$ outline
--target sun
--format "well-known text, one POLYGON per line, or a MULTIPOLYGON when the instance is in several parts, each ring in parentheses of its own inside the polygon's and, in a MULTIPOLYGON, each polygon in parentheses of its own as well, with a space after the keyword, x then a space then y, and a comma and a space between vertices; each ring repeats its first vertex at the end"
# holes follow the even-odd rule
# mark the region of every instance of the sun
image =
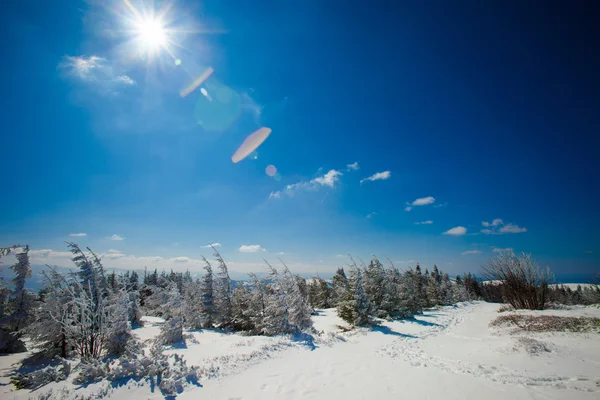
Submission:
POLYGON ((140 45, 148 52, 156 52, 168 45, 168 36, 166 28, 163 22, 159 19, 153 18, 141 19, 135 22, 135 34, 140 45))

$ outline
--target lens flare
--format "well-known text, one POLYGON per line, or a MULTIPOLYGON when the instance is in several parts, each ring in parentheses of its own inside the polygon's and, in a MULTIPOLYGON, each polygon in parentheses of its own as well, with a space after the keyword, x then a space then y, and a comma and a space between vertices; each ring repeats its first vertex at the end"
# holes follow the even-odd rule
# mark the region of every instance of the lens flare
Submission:
POLYGON ((180 91, 180 96, 183 98, 190 94, 210 77, 214 71, 213 67, 208 67, 202 74, 189 85, 185 88, 180 91))
POLYGON ((272 131, 269 127, 261 127, 246 138, 242 144, 237 150, 231 158, 233 163, 237 163, 245 158, 258 148, 268 137, 272 131))
POLYGON ((265 171, 268 176, 273 177, 277 174, 277 169, 274 165, 271 165, 267 166, 265 171))

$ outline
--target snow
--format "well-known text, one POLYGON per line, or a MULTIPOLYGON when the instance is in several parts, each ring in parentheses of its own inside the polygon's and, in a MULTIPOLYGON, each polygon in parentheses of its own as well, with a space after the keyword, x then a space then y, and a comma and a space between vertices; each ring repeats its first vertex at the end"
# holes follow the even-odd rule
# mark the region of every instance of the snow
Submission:
MULTIPOLYGON (((213 372, 200 380, 201 386, 189 386, 177 399, 315 399, 432 398, 455 399, 598 399, 600 391, 600 335, 596 333, 579 334, 563 333, 509 334, 506 329, 489 327, 489 323, 502 314, 497 312, 500 305, 481 302, 471 302, 427 311, 413 320, 383 322, 378 327, 342 332, 340 326, 346 326, 333 309, 317 310, 318 314, 312 317, 315 329, 314 340, 301 337, 280 336, 272 337, 226 334, 216 330, 186 331, 187 341, 167 348, 166 353, 181 353, 190 365, 214 367, 213 372), (541 343, 550 350, 532 355, 522 348, 523 338, 541 343)), ((131 382, 108 390, 108 398, 163 399, 159 391, 151 392, 148 384, 131 382)), ((14 391, 5 376, 0 379, 0 398, 24 399, 48 390, 65 386, 78 387, 69 383, 53 383, 32 393, 26 390, 14 391)), ((573 307, 567 310, 519 311, 531 315, 600 316, 600 309, 589 307, 573 307)), ((157 336, 163 319, 143 316, 144 326, 133 331, 143 341, 157 336)), ((26 354, 0 356, 0 373, 4 376, 11 370, 11 364, 20 361, 26 354)), ((76 391, 87 394, 103 388, 103 382, 76 391)))

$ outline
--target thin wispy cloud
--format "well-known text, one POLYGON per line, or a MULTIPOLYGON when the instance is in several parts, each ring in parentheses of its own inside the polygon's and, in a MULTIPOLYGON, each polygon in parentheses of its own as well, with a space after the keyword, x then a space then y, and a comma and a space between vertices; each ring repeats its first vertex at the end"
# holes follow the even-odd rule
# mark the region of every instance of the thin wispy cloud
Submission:
POLYGON ((369 219, 378 214, 376 212, 372 212, 368 214, 367 213, 366 218, 368 218, 369 219))
POLYGON ((95 86, 98 90, 106 94, 111 93, 116 93, 119 88, 135 85, 136 82, 129 76, 125 74, 115 72, 119 69, 105 58, 94 55, 88 57, 84 56, 67 56, 59 63, 58 67, 66 77, 77 79, 81 82, 95 86))
POLYGON ((355 163, 349 164, 347 166, 347 171, 355 171, 360 169, 359 164, 358 162, 353 162, 355 163))
POLYGON ((427 205, 432 204, 435 202, 435 198, 431 196, 427 196, 429 197, 419 198, 415 200, 411 203, 411 206, 423 206, 427 205))
POLYGON ((435 204, 432 206, 435 208, 444 208, 448 206, 448 203, 447 202, 443 202, 445 203, 435 204))
POLYGON ((221 247, 222 247, 222 244, 218 242, 214 243, 204 246, 201 246, 201 248, 209 248, 216 247, 214 248, 221 247))
POLYGON ((482 225, 485 227, 495 227, 503 224, 503 220, 498 218, 496 218, 490 223, 491 222, 482 221, 482 225))
POLYGON ((361 184, 366 181, 370 181, 385 180, 389 179, 391 176, 391 172, 389 171, 384 171, 382 172, 378 172, 366 178, 361 179, 360 182, 361 184))
POLYGON ((470 251, 466 251, 462 253, 460 254, 462 255, 472 255, 481 254, 481 251, 477 250, 468 250, 470 251))
POLYGON ((283 193, 287 194, 289 196, 293 196, 296 192, 303 191, 315 191, 324 187, 334 189, 343 174, 340 170, 330 169, 328 172, 309 181, 302 181, 292 184, 288 184, 283 191, 274 191, 269 194, 269 199, 280 199, 283 193))
POLYGON ((510 252, 514 250, 511 248, 495 248, 494 247, 493 252, 497 253, 510 252))
POLYGON ((416 222, 413 224, 418 225, 428 225, 433 224, 433 221, 431 220, 428 220, 424 221, 416 222))
POLYGON ((113 235, 107 238, 107 239, 115 241, 120 241, 125 240, 125 238, 117 234, 113 234, 113 235))
POLYGON ((63 252, 59 251, 55 251, 51 249, 42 249, 38 250, 30 250, 28 255, 32 258, 44 258, 42 259, 51 258, 65 258, 70 259, 73 255, 72 253, 67 251, 63 252))
POLYGON ((489 235, 502 234, 507 234, 522 233, 527 232, 527 228, 516 225, 511 223, 505 224, 502 219, 496 218, 492 222, 482 221, 482 225, 485 229, 481 229, 481 233, 489 235))
POLYGON ((457 236, 461 236, 466 234, 468 229, 462 226, 457 226, 450 229, 443 233, 444 235, 457 236))
POLYGON ((169 259, 172 261, 178 263, 186 263, 190 261, 190 259, 189 257, 181 256, 180 257, 176 257, 169 259))
POLYGON ((405 212, 410 212, 412 209, 412 207, 410 206, 406 206, 404 209, 405 212))
POLYGON ((87 233, 72 233, 68 235, 71 237, 83 237, 87 236, 87 233))
POLYGON ((121 251, 119 250, 114 249, 110 249, 106 252, 111 253, 121 253, 121 251))
POLYGON ((250 253, 263 252, 267 250, 263 248, 259 245, 243 245, 239 247, 239 252, 246 253, 250 253))

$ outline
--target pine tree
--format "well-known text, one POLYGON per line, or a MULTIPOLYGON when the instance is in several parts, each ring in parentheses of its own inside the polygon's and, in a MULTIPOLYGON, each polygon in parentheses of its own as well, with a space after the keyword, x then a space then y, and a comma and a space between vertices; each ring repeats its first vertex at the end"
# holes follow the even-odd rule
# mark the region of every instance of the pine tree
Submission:
POLYGON ((12 279, 13 290, 10 295, 8 304, 11 312, 9 327, 15 332, 17 332, 26 325, 31 315, 34 302, 34 296, 25 289, 26 279, 31 278, 31 268, 29 260, 29 245, 21 247, 20 251, 16 251, 15 255, 17 262, 10 267, 16 276, 12 279))
POLYGON ((205 272, 200 284, 200 291, 201 301, 199 313, 201 321, 200 322, 202 328, 209 328, 213 326, 215 311, 215 300, 213 291, 214 283, 212 267, 208 260, 203 257, 205 264, 204 268, 205 272))
POLYGON ((200 282, 183 282, 182 305, 182 313, 185 326, 190 329, 199 329, 204 328, 204 317, 202 313, 202 304, 203 300, 202 295, 202 288, 200 282))
POLYGON ((214 280, 214 296, 215 314, 214 325, 222 329, 229 329, 232 322, 232 288, 227 266, 225 262, 218 251, 213 246, 214 254, 218 263, 218 271, 214 280))
POLYGON ((127 344, 131 337, 131 327, 129 321, 129 317, 131 306, 129 293, 123 289, 115 293, 111 297, 109 306, 107 308, 108 320, 105 338, 106 342, 106 350, 111 354, 120 355, 124 353, 127 344))
POLYGON ((232 325, 234 330, 250 332, 254 330, 254 325, 252 321, 251 304, 251 294, 245 285, 241 285, 235 289, 232 299, 232 312, 233 316, 232 325))
POLYGON ((264 321, 266 314, 267 301, 268 301, 267 295, 265 291, 263 282, 254 274, 250 273, 252 289, 250 293, 249 300, 250 303, 248 313, 251 322, 253 326, 253 333, 260 334, 264 333, 264 329, 265 325, 264 321))
POLYGON ((384 279, 385 275, 383 266, 375 255, 364 272, 364 287, 365 293, 376 316, 385 317, 385 312, 381 310, 380 311, 384 294, 384 279))
POLYGON ((263 334, 270 336, 290 332, 288 301, 286 292, 282 286, 278 271, 267 262, 270 271, 269 278, 269 282, 267 286, 264 316, 263 321, 263 334))
POLYGON ((370 325, 370 308, 369 301, 364 289, 362 271, 354 264, 350 271, 349 284, 349 289, 348 294, 338 307, 338 316, 354 326, 370 325))
POLYGON ((181 294, 175 282, 170 282, 166 290, 165 302, 162 307, 165 311, 165 315, 167 315, 167 319, 162 326, 158 339, 158 343, 165 344, 175 343, 183 340, 183 327, 182 304, 181 294))
POLYGON ((67 342, 67 330, 65 325, 68 323, 70 310, 69 303, 71 299, 67 290, 63 289, 64 279, 54 270, 49 268, 49 271, 43 271, 46 281, 44 288, 45 294, 35 315, 34 322, 26 328, 26 332, 30 337, 45 354, 47 358, 51 358, 56 355, 65 358, 69 356, 69 351, 70 347, 67 342))
MULTIPOLYGON (((304 298, 301 293, 300 289, 294 276, 290 271, 286 264, 282 261, 284 268, 284 272, 282 278, 282 286, 286 294, 288 309, 288 320, 291 332, 304 330, 312 326, 311 313, 311 307, 306 303, 304 298)), ((321 290, 325 293, 325 300, 327 303, 328 291, 328 286, 326 282, 322 280, 325 284, 325 288, 321 290)))
POLYGON ((343 268, 338 268, 335 274, 332 279, 333 300, 333 304, 336 306, 344 300, 348 296, 349 286, 348 280, 346 276, 343 268))

